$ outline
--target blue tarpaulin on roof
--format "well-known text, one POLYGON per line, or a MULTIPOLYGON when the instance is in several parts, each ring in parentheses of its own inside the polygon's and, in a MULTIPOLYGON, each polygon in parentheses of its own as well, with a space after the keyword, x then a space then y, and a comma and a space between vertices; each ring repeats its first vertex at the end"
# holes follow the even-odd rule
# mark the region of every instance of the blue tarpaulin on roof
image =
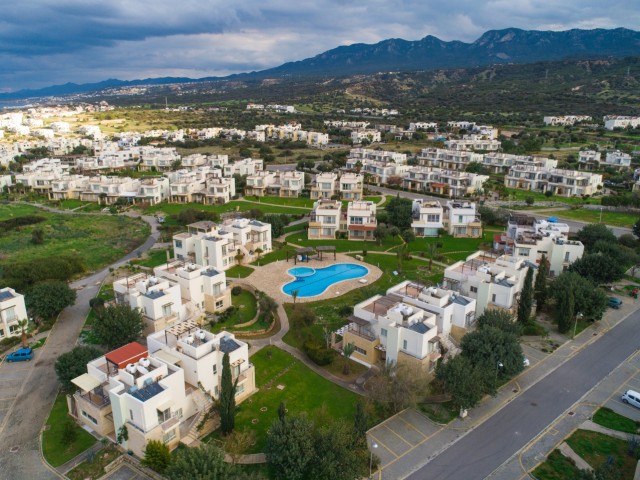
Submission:
POLYGON ((558 218, 556 217, 550 217, 546 220, 549 222, 554 223, 558 222, 558 218))

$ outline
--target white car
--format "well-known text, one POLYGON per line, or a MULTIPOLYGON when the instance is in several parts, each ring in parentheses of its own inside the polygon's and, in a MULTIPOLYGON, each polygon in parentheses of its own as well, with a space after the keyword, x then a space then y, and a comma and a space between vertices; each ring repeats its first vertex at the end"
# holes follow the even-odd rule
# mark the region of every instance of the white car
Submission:
POLYGON ((530 366, 530 362, 528 358, 523 356, 523 365, 525 368, 530 366))

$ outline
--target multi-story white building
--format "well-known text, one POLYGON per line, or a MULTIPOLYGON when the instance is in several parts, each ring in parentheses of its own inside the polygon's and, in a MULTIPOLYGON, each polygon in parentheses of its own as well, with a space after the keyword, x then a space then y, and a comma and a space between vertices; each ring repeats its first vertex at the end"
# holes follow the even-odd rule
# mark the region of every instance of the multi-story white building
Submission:
POLYGON ((415 199, 412 205, 413 221, 411 227, 417 237, 435 237, 439 235, 439 231, 444 228, 444 210, 439 201, 428 201, 421 199, 415 199))
POLYGON ((506 187, 542 192, 550 191, 555 195, 570 197, 573 196, 594 195, 599 191, 598 187, 602 185, 602 175, 579 171, 560 169, 555 168, 547 169, 541 167, 513 166, 505 177, 504 183, 506 187))
MULTIPOLYGON (((294 171, 280 171, 275 174, 274 180, 266 187, 267 194, 270 195, 287 198, 295 198, 299 197, 305 185, 305 176, 304 172, 294 171)), ((248 182, 249 178, 247 178, 247 186, 248 182)))
POLYGON ((436 122, 416 122, 414 123, 410 123, 409 126, 409 131, 413 131, 424 130, 424 131, 432 129, 437 131, 438 125, 436 122))
POLYGON ((435 148, 424 148, 417 157, 420 165, 427 167, 432 167, 447 170, 457 170, 464 171, 467 166, 472 162, 478 163, 482 163, 484 158, 482 154, 464 150, 443 149, 435 148))
POLYGON ((18 324, 19 321, 28 319, 24 298, 22 294, 18 293, 13 289, 9 287, 0 289, 0 339, 12 336, 16 336, 21 334, 21 329, 18 324))
POLYGON ((546 187, 546 178, 549 170, 543 167, 523 166, 517 166, 511 168, 505 176, 505 186, 509 188, 513 188, 540 192, 544 192, 546 187))
POLYGON ((539 167, 549 169, 557 167, 557 160, 543 157, 537 157, 525 155, 516 155, 503 153, 491 152, 486 154, 485 154, 482 163, 484 167, 489 169, 490 173, 499 174, 504 174, 508 173, 509 169, 514 166, 520 166, 539 167))
POLYGON ((615 151, 607 152, 605 162, 605 166, 608 166, 620 168, 630 168, 631 164, 631 156, 628 154, 617 150, 615 151))
POLYGON ((447 201, 446 205, 444 208, 443 225, 446 231, 451 235, 457 238, 481 238, 483 233, 480 217, 476 209, 476 204, 472 202, 460 201, 447 201))
POLYGON ((142 312, 146 333, 155 332, 163 329, 185 319, 187 315, 186 307, 182 304, 180 285, 174 281, 149 275, 145 273, 138 273, 112 282, 116 304, 128 305, 132 309, 137 309, 142 312))
POLYGON ((338 176, 335 172, 324 172, 316 175, 310 189, 310 199, 330 199, 337 194, 338 176))
POLYGON ((564 126, 573 125, 580 122, 591 121, 593 117, 586 115, 564 115, 562 116, 545 116, 543 119, 545 125, 559 125, 564 126))
POLYGON ((370 201, 354 201, 348 203, 347 211, 346 226, 349 240, 374 240, 374 233, 377 226, 376 211, 376 204, 370 201))
POLYGON ((362 200, 363 192, 363 175, 358 173, 346 172, 341 174, 339 181, 340 200, 357 201, 362 200))
POLYGON ((351 139, 354 144, 359 144, 363 141, 367 141, 371 143, 381 141, 381 132, 376 130, 370 129, 359 129, 351 132, 351 139))
POLYGON ((621 128, 623 129, 628 127, 637 128, 640 124, 640 116, 604 116, 604 128, 608 130, 613 130, 617 128, 621 128))
POLYGON ((359 160, 364 163, 365 160, 369 160, 377 162, 388 163, 393 163, 403 165, 407 163, 407 155, 399 152, 387 151, 362 148, 355 148, 350 150, 349 156, 347 159, 347 169, 354 169, 357 162, 359 160))
POLYGON ((593 150, 581 150, 578 154, 578 162, 579 168, 589 170, 596 170, 600 168, 601 158, 601 153, 593 150))
POLYGON ((225 220, 222 224, 204 221, 188 225, 188 232, 173 235, 173 245, 176 258, 180 260, 188 260, 199 265, 208 266, 221 271, 225 271, 241 262, 249 263, 257 259, 259 253, 266 253, 272 250, 271 224, 243 218, 225 220))
POLYGON ((496 151, 501 148, 501 142, 495 139, 487 138, 480 135, 464 135, 462 139, 452 139, 444 142, 447 149, 456 150, 473 150, 496 151))
POLYGON ((257 159, 248 158, 236 161, 230 164, 225 164, 223 167, 223 176, 227 177, 231 177, 236 174, 244 176, 245 175, 255 175, 259 172, 263 170, 263 159, 257 159))
POLYGON ((254 196, 261 197, 268 194, 268 189, 272 184, 276 182, 276 172, 268 171, 259 171, 250 175, 246 179, 244 192, 245 196, 254 196))
POLYGON ((142 152, 139 167, 138 167, 140 171, 150 171, 155 169, 159 171, 165 171, 172 170, 175 164, 181 160, 180 156, 174 148, 167 148, 145 147, 142 152))
POLYGON ((136 201, 147 203, 151 205, 155 205, 169 198, 171 191, 169 178, 165 177, 149 177, 141 179, 139 189, 136 197, 136 201))
POLYGON ((480 315, 488 308, 494 308, 514 312, 517 307, 517 304, 527 270, 531 265, 527 260, 513 256, 503 255, 498 256, 487 252, 480 251, 471 255, 464 261, 460 261, 446 268, 444 274, 443 284, 445 288, 453 290, 476 300, 476 316, 480 315))
POLYGON ((191 171, 184 169, 179 170, 166 174, 170 180, 170 194, 169 201, 172 203, 189 203, 195 201, 195 195, 200 193, 203 190, 206 179, 210 176, 220 175, 220 170, 211 169, 207 166, 203 166, 191 171))
POLYGON ((215 177, 208 175, 201 189, 193 193, 192 197, 194 201, 206 204, 222 204, 227 203, 236 195, 235 182, 235 178, 215 177))
POLYGON ((52 183, 57 180, 68 174, 69 166, 61 163, 59 159, 55 159, 43 158, 25 165, 23 165, 23 172, 15 175, 15 182, 30 187, 35 191, 43 195, 48 195, 52 188, 52 183))
POLYGON ((97 202, 101 204, 109 205, 113 204, 122 198, 127 200, 133 202, 138 194, 141 184, 141 180, 126 177, 101 176, 90 177, 87 187, 80 195, 80 200, 84 201, 97 202))
POLYGON ((66 175, 51 182, 51 188, 49 192, 49 200, 79 199, 81 197, 81 193, 88 188, 90 177, 86 177, 81 175, 66 175))
POLYGON ((310 215, 308 231, 308 239, 312 240, 327 239, 336 239, 336 233, 340 228, 342 216, 342 202, 337 200, 332 200, 328 198, 322 198, 315 202, 310 215))
POLYGON ((9 188, 13 185, 12 176, 10 175, 0 175, 0 191, 2 191, 5 187, 9 188))
POLYGON ((143 456, 145 447, 150 440, 162 441, 172 450, 181 442, 191 444, 198 436, 197 426, 211 406, 211 398, 218 399, 220 395, 223 356, 228 354, 236 390, 236 402, 241 402, 255 392, 255 370, 248 357, 248 345, 227 332, 215 334, 200 329, 194 322, 186 321, 147 336, 148 348, 134 341, 88 363, 87 372, 72 381, 79 388, 74 395, 68 398, 69 413, 86 427, 114 441, 126 429, 128 439, 122 445, 138 456, 143 456))

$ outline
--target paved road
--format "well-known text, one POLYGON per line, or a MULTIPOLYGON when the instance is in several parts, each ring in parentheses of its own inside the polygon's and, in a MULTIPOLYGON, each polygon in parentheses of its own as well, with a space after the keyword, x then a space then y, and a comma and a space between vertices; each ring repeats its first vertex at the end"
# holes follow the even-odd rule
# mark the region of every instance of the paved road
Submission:
MULTIPOLYGON (((51 332, 45 345, 37 351, 36 357, 24 371, 24 376, 19 385, 15 385, 15 394, 8 398, 9 407, 0 424, 0 478, 17 478, 39 479, 59 478, 43 465, 39 453, 39 434, 46 420, 58 390, 58 383, 54 369, 54 363, 59 355, 72 349, 75 345, 89 310, 89 300, 96 295, 100 284, 109 272, 106 268, 69 285, 78 290, 76 303, 63 311, 51 332), (17 452, 10 454, 11 447, 18 447, 17 452), (11 472, 11 477, 6 475, 11 472)), ((135 257, 137 252, 143 252, 150 248, 158 239, 157 223, 153 217, 143 217, 151 226, 153 232, 142 246, 111 266, 116 267, 135 257)), ((4 364, 0 370, 0 386, 6 377, 11 375, 14 364, 4 364)))
POLYGON ((457 479, 483 479, 523 447, 548 425, 561 415, 640 347, 640 310, 636 312, 522 394, 493 416, 407 478, 414 480, 457 479))
MULTIPOLYGON (((370 190, 378 192, 388 195, 395 195, 400 194, 400 197, 412 199, 425 199, 439 201, 444 199, 440 197, 435 197, 418 193, 401 191, 380 187, 372 186, 370 185, 366 187, 370 190)), ((571 232, 577 232, 586 225, 591 224, 588 222, 583 222, 566 219, 561 219, 563 223, 565 223, 570 226, 571 232)), ((561 210, 552 214, 538 214, 528 211, 514 210, 515 213, 525 213, 528 215, 541 219, 545 219, 551 216, 557 216, 561 217, 561 210)), ((624 234, 633 233, 630 228, 615 227, 609 226, 613 233, 618 237, 624 234)))

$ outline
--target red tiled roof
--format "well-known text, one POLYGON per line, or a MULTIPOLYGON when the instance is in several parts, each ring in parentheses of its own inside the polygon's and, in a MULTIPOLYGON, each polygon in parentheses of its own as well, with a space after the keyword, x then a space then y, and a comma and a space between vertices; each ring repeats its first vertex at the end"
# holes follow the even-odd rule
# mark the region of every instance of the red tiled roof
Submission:
POLYGON ((356 231, 372 231, 376 229, 376 226, 370 225, 349 225, 347 230, 356 231))
POLYGON ((127 364, 136 362, 140 359, 148 356, 148 349, 144 346, 136 342, 132 342, 108 353, 105 356, 108 361, 118 366, 118 368, 124 368, 127 364))

